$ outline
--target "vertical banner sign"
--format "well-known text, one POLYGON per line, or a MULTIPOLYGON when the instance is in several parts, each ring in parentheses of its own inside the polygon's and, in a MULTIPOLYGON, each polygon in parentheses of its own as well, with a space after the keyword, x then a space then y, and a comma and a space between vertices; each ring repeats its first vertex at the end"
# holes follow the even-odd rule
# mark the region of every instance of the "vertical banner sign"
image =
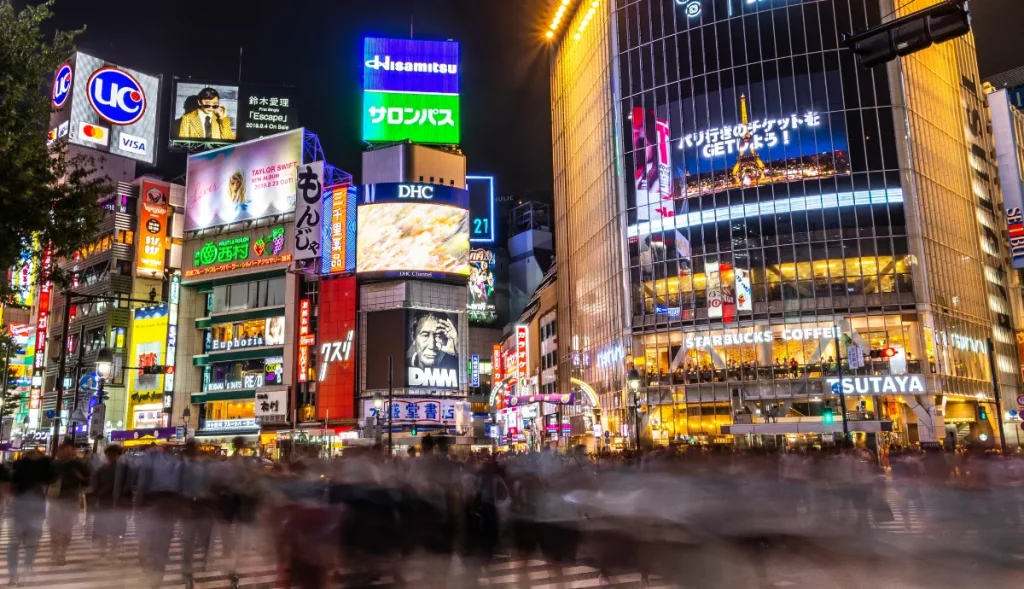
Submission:
POLYGON ((346 262, 348 246, 348 222, 350 221, 348 213, 348 192, 349 186, 344 185, 334 187, 331 208, 331 236, 330 259, 330 273, 343 272, 348 269, 346 262))
POLYGON ((310 164, 300 165, 298 174, 296 208, 294 259, 301 260, 314 259, 320 257, 322 249, 321 239, 323 183, 324 164, 321 160, 310 164))
POLYGON ((1007 231, 1011 264, 1016 269, 1024 269, 1024 170, 1018 155, 1024 142, 1024 137, 1018 136, 1018 131, 1024 127, 1021 122, 1024 118, 1011 104, 1007 89, 1002 89, 988 95, 995 148, 1003 197, 1004 215, 1007 231))
POLYGON ((305 336, 310 334, 310 319, 311 303, 310 299, 301 299, 300 304, 300 311, 299 336, 305 336))
POLYGON ((496 387, 502 379, 501 352, 500 344, 494 344, 492 348, 492 387, 496 387))
POLYGON ((136 276, 149 278, 162 278, 164 274, 167 228, 169 186, 147 180, 143 180, 138 201, 139 239, 137 239, 137 253, 136 276))
POLYGON ((308 378, 309 362, 309 357, 308 346, 299 346, 298 351, 298 369, 297 382, 307 382, 308 378))
POLYGON ((165 418, 165 426, 169 427, 173 402, 174 380, 175 374, 176 338, 178 329, 177 318, 180 299, 180 291, 181 277, 180 273, 176 272, 170 278, 167 342, 164 365, 168 368, 165 372, 163 406, 166 413, 165 418))
POLYGON ((734 268, 735 282, 736 311, 752 311, 750 272, 748 269, 734 268))
POLYGON ((522 394, 525 389, 525 381, 527 377, 528 349, 528 326, 522 325, 516 325, 516 344, 517 374, 520 388, 517 392, 522 394))
POLYGON ((721 284, 721 276, 719 263, 717 262, 706 262, 705 269, 707 281, 708 318, 723 318, 723 300, 721 284))
POLYGON ((471 357, 471 362, 470 366, 471 370, 470 379, 470 387, 480 387, 480 356, 474 353, 471 357))
POLYGON ((52 250, 48 245, 44 253, 41 271, 41 283, 38 304, 33 379, 30 400, 30 409, 37 409, 41 408, 42 381, 46 360, 46 346, 48 331, 48 321, 52 284, 48 281, 52 266, 52 250))

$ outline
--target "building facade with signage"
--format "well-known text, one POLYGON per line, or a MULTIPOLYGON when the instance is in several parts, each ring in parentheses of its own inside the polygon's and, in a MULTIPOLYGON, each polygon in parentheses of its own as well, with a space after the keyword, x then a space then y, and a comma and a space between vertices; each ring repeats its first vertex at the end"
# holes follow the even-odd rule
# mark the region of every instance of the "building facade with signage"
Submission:
POLYGON ((874 70, 859 69, 840 35, 882 21, 883 2, 850 12, 847 2, 699 0, 694 10, 672 0, 573 2, 551 30, 556 192, 555 219, 560 288, 561 363, 597 390, 604 404, 603 426, 628 432, 640 418, 644 437, 655 442, 762 442, 765 434, 796 434, 792 420, 820 420, 825 409, 838 407, 833 385, 846 387, 850 423, 859 440, 916 443, 993 441, 998 429, 987 345, 994 341, 995 378, 1007 407, 1020 389, 1013 317, 1019 317, 1020 295, 1011 285, 1008 244, 972 36, 946 42, 874 70), (642 377, 638 404, 627 393, 622 371, 635 367, 642 377), (765 415, 779 415, 779 429, 765 430, 765 415), (585 163, 576 160, 585 149, 595 152, 585 163), (608 136, 606 153, 593 135, 608 136), (599 312, 614 315, 604 322, 592 317, 599 312))
MULTIPOLYGON (((30 406, 41 410, 38 426, 53 428, 46 412, 55 410, 60 346, 62 340, 67 350, 63 412, 66 418, 77 406, 86 407, 89 415, 96 402, 91 390, 81 387, 82 379, 95 371, 96 356, 100 349, 110 348, 114 358, 112 376, 103 386, 108 397, 104 419, 106 432, 132 429, 135 410, 146 412, 149 420, 165 425, 167 421, 162 380, 158 389, 134 392, 132 384, 137 380, 138 359, 133 355, 135 315, 144 304, 126 300, 150 301, 152 307, 163 304, 162 327, 149 329, 148 346, 165 354, 168 335, 167 302, 181 273, 184 187, 145 175, 130 182, 118 182, 114 193, 101 202, 106 212, 94 241, 74 253, 69 259, 55 261, 72 276, 71 286, 74 292, 87 295, 109 295, 111 300, 78 301, 70 307, 68 334, 63 334, 64 296, 55 290, 36 298, 39 306, 49 299, 46 321, 36 328, 45 340, 45 373, 39 399, 30 398, 30 406)), ((78 434, 85 434, 85 426, 80 424, 78 434)))

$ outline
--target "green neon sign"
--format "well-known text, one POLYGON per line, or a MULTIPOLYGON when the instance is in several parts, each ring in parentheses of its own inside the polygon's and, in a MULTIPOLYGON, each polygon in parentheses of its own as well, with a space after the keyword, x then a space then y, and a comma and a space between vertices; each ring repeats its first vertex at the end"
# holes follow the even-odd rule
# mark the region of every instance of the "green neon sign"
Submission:
MULTIPOLYGON (((251 237, 247 235, 213 242, 207 242, 194 253, 194 267, 198 267, 242 261, 249 259, 251 237)), ((283 250, 285 230, 283 226, 273 228, 270 234, 259 237, 252 245, 252 251, 256 256, 271 255, 277 255, 283 250)))
POLYGON ((363 95, 363 140, 370 142, 391 142, 407 140, 420 143, 449 144, 458 144, 460 140, 460 111, 458 94, 428 94, 392 92, 365 91, 363 95))

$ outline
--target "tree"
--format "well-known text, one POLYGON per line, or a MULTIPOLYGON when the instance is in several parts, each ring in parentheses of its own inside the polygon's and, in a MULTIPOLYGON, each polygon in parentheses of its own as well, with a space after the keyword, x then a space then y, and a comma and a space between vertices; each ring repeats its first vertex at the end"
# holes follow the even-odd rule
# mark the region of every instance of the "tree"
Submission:
MULTIPOLYGON (((12 417, 20 407, 21 396, 18 390, 17 373, 9 363, 10 359, 15 356, 19 347, 13 338, 5 334, 0 334, 0 362, 7 374, 6 388, 2 387, 3 380, 0 380, 0 412, 0 418, 12 417)), ((0 379, 3 379, 3 372, 0 372, 0 379)))
MULTIPOLYGON (((18 266, 22 255, 30 251, 39 269, 48 243, 54 259, 70 258, 73 252, 93 240, 104 212, 96 202, 111 191, 108 179, 97 177, 94 158, 84 155, 69 157, 64 141, 54 142, 52 148, 46 145, 51 109, 51 91, 54 72, 74 51, 73 40, 81 31, 57 31, 52 42, 46 42, 40 26, 52 16, 51 7, 54 0, 16 12, 11 0, 0 0, 0 111, 0 174, 0 276, 5 270, 18 266)), ((15 294, 9 280, 0 279, 0 302, 10 302, 15 294)), ((54 265, 50 280, 61 286, 67 284, 69 277, 54 265)))

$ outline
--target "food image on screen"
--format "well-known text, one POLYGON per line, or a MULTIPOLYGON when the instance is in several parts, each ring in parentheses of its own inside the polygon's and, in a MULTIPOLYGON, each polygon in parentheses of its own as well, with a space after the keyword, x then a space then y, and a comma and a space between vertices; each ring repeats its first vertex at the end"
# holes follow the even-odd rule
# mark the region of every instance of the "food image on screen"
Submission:
POLYGON ((357 271, 361 273, 376 273, 402 271, 415 271, 451 275, 468 275, 469 234, 468 211, 460 208, 422 203, 383 203, 360 206, 358 210, 357 255, 357 271))

